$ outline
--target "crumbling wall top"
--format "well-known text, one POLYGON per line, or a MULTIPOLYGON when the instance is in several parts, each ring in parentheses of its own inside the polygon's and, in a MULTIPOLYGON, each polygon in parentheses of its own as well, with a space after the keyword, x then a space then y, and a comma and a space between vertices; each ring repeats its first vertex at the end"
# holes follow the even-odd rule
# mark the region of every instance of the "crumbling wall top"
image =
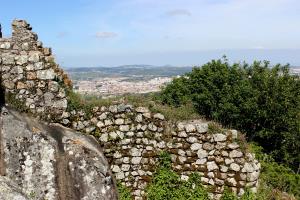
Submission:
POLYGON ((0 78, 2 87, 5 89, 6 103, 8 103, 22 108, 22 110, 27 110, 32 113, 44 113, 44 116, 50 117, 55 114, 61 114, 67 107, 66 89, 71 87, 71 81, 60 67, 55 61, 54 57, 50 48, 45 48, 38 38, 37 34, 32 31, 31 25, 24 20, 15 19, 12 23, 12 38, 0 38, 0 78))

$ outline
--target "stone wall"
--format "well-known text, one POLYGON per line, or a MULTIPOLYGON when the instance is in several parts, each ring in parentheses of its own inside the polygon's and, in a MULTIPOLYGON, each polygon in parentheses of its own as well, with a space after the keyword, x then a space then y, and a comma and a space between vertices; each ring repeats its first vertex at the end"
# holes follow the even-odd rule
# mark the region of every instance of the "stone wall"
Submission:
POLYGON ((12 38, 0 38, 0 52, 1 56, 0 61, 0 71, 2 84, 10 98, 15 99, 25 105, 31 113, 42 113, 43 116, 61 114, 67 107, 67 101, 65 88, 70 87, 70 82, 68 78, 55 62, 50 48, 44 48, 42 42, 38 41, 37 34, 31 31, 30 25, 25 20, 14 20, 12 24, 12 38))
POLYGON ((105 154, 111 164, 111 168, 117 179, 133 190, 132 191, 136 199, 140 199, 144 194, 144 189, 149 182, 157 166, 158 157, 161 152, 169 152, 172 159, 172 168, 181 175, 182 180, 188 179, 188 175, 194 172, 201 175, 201 180, 205 186, 212 186, 214 192, 213 196, 217 199, 222 195, 225 185, 241 196, 247 187, 255 192, 257 187, 260 168, 260 164, 255 160, 253 155, 244 149, 239 145, 238 132, 235 130, 229 130, 220 128, 211 122, 205 122, 200 120, 172 123, 167 121, 161 113, 151 113, 146 107, 139 107, 135 108, 130 105, 119 104, 106 107, 94 107, 93 112, 88 116, 81 110, 77 111, 65 112, 62 117, 61 122, 66 125, 70 125, 73 129, 97 136, 101 145, 103 146, 105 154))
POLYGON ((148 108, 142 107, 135 108, 130 105, 121 104, 106 106, 95 107, 88 113, 81 109, 70 110, 66 93, 71 84, 68 78, 53 60, 50 49, 42 47, 41 43, 37 41, 37 35, 32 33, 29 25, 25 21, 15 20, 13 24, 13 37, 8 39, 0 39, 1 58, 0 59, 2 82, 7 94, 13 94, 18 101, 23 102, 25 107, 32 113, 38 116, 48 116, 43 118, 56 121, 67 127, 95 136, 104 149, 105 155, 108 159, 112 170, 118 180, 131 189, 135 199, 142 199, 146 185, 150 182, 158 160, 158 156, 162 151, 169 152, 171 156, 173 169, 180 174, 182 179, 187 179, 189 174, 194 172, 200 174, 202 183, 213 188, 212 198, 218 199, 226 186, 240 195, 244 193, 246 187, 256 191, 260 169, 260 165, 253 155, 239 145, 238 134, 236 130, 218 129, 206 122, 200 120, 184 122, 169 122, 161 113, 151 113, 148 108))

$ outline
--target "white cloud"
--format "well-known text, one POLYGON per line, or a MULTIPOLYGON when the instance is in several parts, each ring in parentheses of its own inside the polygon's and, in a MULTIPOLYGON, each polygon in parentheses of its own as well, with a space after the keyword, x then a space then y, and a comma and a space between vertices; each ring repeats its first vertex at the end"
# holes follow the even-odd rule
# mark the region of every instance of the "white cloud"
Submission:
POLYGON ((59 38, 65 38, 68 34, 68 32, 59 32, 56 37, 59 38))
POLYGON ((104 31, 102 32, 97 32, 95 35, 96 38, 104 39, 109 38, 113 38, 118 36, 118 34, 114 32, 108 32, 104 31))
POLYGON ((167 16, 191 16, 192 14, 189 10, 183 9, 174 9, 176 10, 171 10, 167 12, 166 13, 167 16))

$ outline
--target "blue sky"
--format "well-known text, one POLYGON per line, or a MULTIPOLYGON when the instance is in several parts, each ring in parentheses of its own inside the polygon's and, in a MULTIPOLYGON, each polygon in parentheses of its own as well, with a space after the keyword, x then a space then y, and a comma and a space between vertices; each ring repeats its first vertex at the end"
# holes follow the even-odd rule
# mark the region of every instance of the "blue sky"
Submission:
POLYGON ((238 61, 269 60, 273 63, 281 62, 300 66, 300 0, 294 0, 53 0, 49 1, 35 0, 1 0, 0 22, 5 36, 9 36, 11 31, 10 23, 14 18, 25 19, 30 23, 44 45, 52 47, 57 60, 63 67, 108 66, 113 66, 125 64, 180 65, 200 65, 212 59, 220 58, 225 54, 232 61, 238 61))

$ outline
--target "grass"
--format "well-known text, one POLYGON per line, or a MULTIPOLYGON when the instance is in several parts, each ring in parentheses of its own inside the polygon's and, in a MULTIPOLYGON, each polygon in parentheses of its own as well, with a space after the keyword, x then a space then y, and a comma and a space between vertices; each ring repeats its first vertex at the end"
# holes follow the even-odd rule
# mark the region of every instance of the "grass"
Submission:
POLYGON ((156 113, 160 113, 164 115, 166 119, 176 121, 181 120, 185 120, 198 119, 202 118, 194 109, 193 105, 189 104, 184 105, 180 107, 173 107, 168 105, 164 105, 159 101, 157 93, 143 94, 129 94, 121 96, 104 99, 100 97, 95 96, 91 95, 83 95, 73 92, 69 92, 68 96, 69 98, 69 111, 76 109, 83 109, 86 113, 90 113, 92 108, 97 106, 99 107, 104 106, 108 106, 121 103, 130 104, 136 107, 142 106, 143 107, 148 107, 151 112, 156 113))

